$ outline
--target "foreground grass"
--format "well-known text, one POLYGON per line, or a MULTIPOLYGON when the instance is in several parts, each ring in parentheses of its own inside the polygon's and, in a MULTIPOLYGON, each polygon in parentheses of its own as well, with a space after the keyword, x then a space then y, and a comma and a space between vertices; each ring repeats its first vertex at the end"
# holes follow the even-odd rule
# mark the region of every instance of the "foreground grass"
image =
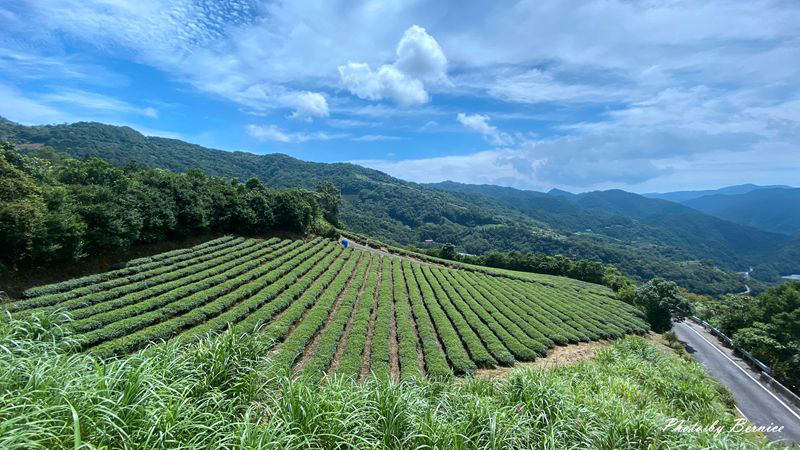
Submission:
POLYGON ((717 421, 723 426, 734 424, 730 396, 707 378, 701 366, 663 352, 642 338, 627 338, 599 352, 594 360, 548 371, 520 370, 501 383, 474 379, 451 384, 412 380, 396 385, 372 379, 361 385, 340 377, 321 384, 283 378, 268 378, 267 344, 258 337, 240 337, 229 333, 182 348, 173 343, 151 347, 124 360, 106 362, 91 356, 60 351, 71 343, 56 326, 41 318, 0 323, 0 448, 412 448, 749 448, 765 444, 762 437, 741 434, 677 433, 665 430, 666 420, 674 418, 707 425, 717 421))

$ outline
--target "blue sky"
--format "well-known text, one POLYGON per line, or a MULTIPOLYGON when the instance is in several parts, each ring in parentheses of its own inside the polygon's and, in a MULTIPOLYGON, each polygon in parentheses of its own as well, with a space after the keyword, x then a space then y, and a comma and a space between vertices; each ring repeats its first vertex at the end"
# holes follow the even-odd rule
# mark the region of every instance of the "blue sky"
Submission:
POLYGON ((0 5, 0 115, 27 125, 91 120, 130 126, 150 135, 173 137, 215 148, 263 153, 281 152, 313 162, 352 161, 413 181, 432 182, 450 179, 463 182, 500 184, 541 191, 554 187, 575 191, 618 188, 639 192, 718 187, 736 183, 798 184, 800 151, 800 3, 794 1, 520 1, 516 2, 414 1, 294 1, 290 2, 150 0, 13 0, 0 5))

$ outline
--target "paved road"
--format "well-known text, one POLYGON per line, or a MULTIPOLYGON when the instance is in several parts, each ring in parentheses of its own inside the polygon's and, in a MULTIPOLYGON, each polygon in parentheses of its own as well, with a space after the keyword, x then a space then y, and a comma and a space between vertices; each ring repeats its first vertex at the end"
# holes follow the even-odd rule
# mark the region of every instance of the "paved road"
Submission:
POLYGON ((675 323, 675 332, 679 339, 687 345, 687 349, 694 358, 705 365, 709 373, 725 385, 733 394, 740 412, 756 426, 784 425, 783 433, 765 433, 770 440, 800 443, 800 411, 781 395, 760 381, 757 372, 751 369, 729 349, 722 346, 718 340, 701 326, 689 321, 675 323))

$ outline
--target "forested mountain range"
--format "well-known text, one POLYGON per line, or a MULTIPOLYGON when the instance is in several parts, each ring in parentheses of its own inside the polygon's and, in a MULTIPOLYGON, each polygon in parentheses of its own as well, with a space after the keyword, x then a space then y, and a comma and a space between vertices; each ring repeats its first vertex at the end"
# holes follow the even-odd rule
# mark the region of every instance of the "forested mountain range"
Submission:
POLYGON ((454 243, 460 251, 477 254, 493 250, 557 253, 616 264, 624 272, 642 279, 662 275, 698 292, 717 293, 743 290, 743 280, 731 272, 769 260, 781 273, 800 272, 790 246, 800 246, 799 242, 786 235, 768 232, 722 220, 681 205, 621 191, 607 191, 573 195, 556 191, 549 194, 494 186, 474 186, 447 182, 430 185, 407 182, 378 171, 346 163, 326 164, 301 161, 282 154, 257 155, 252 153, 215 150, 173 139, 144 136, 131 128, 84 122, 67 125, 24 126, 0 118, 0 139, 14 142, 21 151, 57 158, 48 148, 79 158, 97 156, 116 165, 130 164, 182 171, 198 168, 207 174, 247 179, 258 176, 270 187, 304 187, 312 189, 322 180, 330 181, 341 190, 344 202, 339 216, 344 226, 354 231, 405 245, 417 245, 428 239, 441 243, 454 243))
POLYGON ((770 231, 793 235, 800 234, 800 188, 761 188, 742 194, 730 195, 718 194, 701 197, 683 202, 687 206, 714 216, 737 223, 744 224, 770 231))

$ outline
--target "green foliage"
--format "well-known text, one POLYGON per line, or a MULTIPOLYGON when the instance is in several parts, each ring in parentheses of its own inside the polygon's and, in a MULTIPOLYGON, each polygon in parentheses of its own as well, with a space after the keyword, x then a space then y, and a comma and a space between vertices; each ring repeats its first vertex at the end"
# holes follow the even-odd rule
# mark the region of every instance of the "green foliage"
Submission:
MULTIPOLYGON (((20 155, 10 144, 2 144, 0 152, 0 245, 5 250, 0 257, 0 263, 13 270, 78 260, 89 253, 101 250, 125 248, 135 243, 150 242, 208 232, 267 233, 277 229, 306 233, 322 220, 323 213, 319 201, 325 201, 327 217, 336 220, 337 198, 328 185, 319 193, 298 189, 268 189, 259 181, 244 183, 235 180, 209 176, 197 170, 179 174, 160 169, 146 169, 129 165, 121 169, 95 157, 80 161, 64 157, 55 163, 20 155)), ((335 234, 329 225, 323 230, 329 235, 335 234)))
POLYGON ((5 417, 0 434, 1 448, 248 448, 636 448, 752 448, 766 445, 765 440, 749 433, 682 433, 665 428, 667 417, 704 427, 714 423, 726 429, 734 424, 734 412, 701 365, 666 354, 641 338, 629 338, 599 352, 594 360, 547 371, 529 369, 516 371, 505 381, 470 380, 462 383, 434 383, 421 380, 396 384, 371 378, 361 384, 346 378, 330 378, 326 384, 271 376, 268 339, 262 334, 242 335, 231 332, 182 346, 172 342, 137 353, 124 360, 109 361, 85 354, 64 356, 58 344, 70 338, 40 317, 0 322, 0 393, 0 416, 5 417))
POLYGON ((333 225, 338 225, 338 220, 339 210, 342 204, 342 198, 341 193, 338 188, 328 181, 322 181, 316 186, 316 190, 318 202, 323 212, 324 218, 333 225))
POLYGON ((454 245, 450 244, 445 244, 440 248, 438 256, 441 258, 453 260, 457 259, 457 255, 456 250, 454 245))
POLYGON ((672 329, 672 320, 681 320, 692 313, 691 305, 680 291, 677 285, 673 282, 658 278, 654 278, 641 286, 635 292, 634 303, 645 311, 647 320, 654 332, 662 332, 672 329))

